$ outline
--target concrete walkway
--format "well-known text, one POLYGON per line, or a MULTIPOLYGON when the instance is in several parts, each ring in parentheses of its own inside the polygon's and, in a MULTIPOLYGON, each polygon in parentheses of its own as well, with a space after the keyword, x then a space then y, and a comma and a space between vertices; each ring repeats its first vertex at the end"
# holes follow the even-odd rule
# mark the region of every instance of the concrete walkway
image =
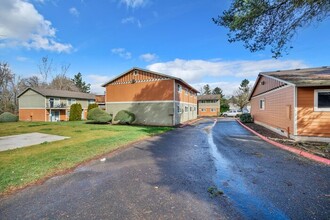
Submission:
POLYGON ((4 151, 12 149, 26 147, 28 146, 40 144, 44 142, 50 142, 67 139, 68 137, 60 136, 56 135, 52 135, 34 132, 34 133, 15 135, 10 136, 0 137, 0 151, 4 151))

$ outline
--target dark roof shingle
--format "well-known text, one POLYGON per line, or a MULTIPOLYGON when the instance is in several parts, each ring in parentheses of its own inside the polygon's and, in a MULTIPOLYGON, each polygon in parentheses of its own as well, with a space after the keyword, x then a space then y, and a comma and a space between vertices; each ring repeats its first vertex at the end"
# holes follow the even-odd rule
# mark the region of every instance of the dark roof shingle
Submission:
POLYGON ((307 87, 308 86, 330 86, 330 67, 326 67, 313 68, 299 69, 268 72, 261 72, 260 75, 268 76, 273 77, 294 85, 307 87))
POLYGON ((20 93, 18 97, 19 97, 24 94, 24 93, 30 89, 46 97, 58 97, 69 98, 86 99, 95 99, 95 95, 93 94, 87 93, 77 92, 62 90, 49 89, 39 88, 27 88, 21 93, 20 93))
POLYGON ((221 99, 221 95, 199 95, 198 97, 197 95, 197 100, 219 100, 221 99))

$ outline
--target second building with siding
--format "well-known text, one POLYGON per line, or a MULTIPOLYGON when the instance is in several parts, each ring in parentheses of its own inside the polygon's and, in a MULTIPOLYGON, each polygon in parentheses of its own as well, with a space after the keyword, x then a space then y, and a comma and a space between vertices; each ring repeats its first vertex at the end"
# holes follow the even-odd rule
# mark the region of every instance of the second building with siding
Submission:
POLYGON ((106 89, 106 94, 105 98, 106 106, 106 111, 114 116, 121 110, 128 110, 136 115, 136 119, 135 124, 155 125, 168 126, 172 126, 197 118, 197 90, 181 79, 171 76, 139 68, 133 68, 116 77, 103 85, 106 89))

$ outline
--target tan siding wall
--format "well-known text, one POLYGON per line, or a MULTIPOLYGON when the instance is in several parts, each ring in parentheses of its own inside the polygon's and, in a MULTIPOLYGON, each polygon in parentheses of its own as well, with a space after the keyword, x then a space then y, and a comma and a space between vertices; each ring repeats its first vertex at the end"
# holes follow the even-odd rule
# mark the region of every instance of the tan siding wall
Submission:
POLYGON ((261 77, 259 81, 258 85, 256 85, 256 87, 252 96, 255 96, 260 94, 274 89, 284 85, 284 83, 277 80, 262 76, 261 77), (264 84, 261 83, 264 82, 264 84))
POLYGON ((116 85, 111 84, 107 85, 106 90, 106 102, 112 102, 135 101, 150 101, 169 100, 173 100, 173 80, 160 80, 162 81, 147 82, 143 82, 131 84, 114 84, 116 85))
POLYGON ((175 113, 175 119, 176 123, 174 124, 179 124, 187 121, 192 120, 197 118, 197 104, 189 103, 176 102, 175 113), (178 105, 181 109, 181 113, 178 113, 177 110, 178 105), (188 107, 188 111, 186 113, 185 108, 186 107, 188 107))
POLYGON ((297 90, 298 96, 297 101, 298 113, 298 124, 297 122, 298 133, 296 134, 303 136, 311 136, 330 137, 330 112, 325 112, 314 111, 314 89, 330 89, 330 87, 318 87, 316 88, 298 88, 297 90))
POLYGON ((80 103, 81 104, 83 109, 87 109, 88 107, 88 100, 82 100, 78 99, 77 98, 76 103, 80 103))
POLYGON ((20 95, 19 102, 19 108, 44 108, 45 106, 45 97, 31 90, 27 90, 21 97, 20 95))
POLYGON ((290 134, 293 134, 294 108, 294 86, 284 88, 256 97, 251 98, 251 112, 256 122, 260 122, 277 129, 287 131, 289 126, 290 134), (259 100, 265 99, 265 109, 261 110, 259 107, 259 100))
POLYGON ((168 126, 173 126, 173 102, 167 102, 165 103, 107 103, 107 112, 113 115, 113 117, 121 110, 127 110, 134 113, 136 115, 136 119, 135 124, 157 125, 168 126))

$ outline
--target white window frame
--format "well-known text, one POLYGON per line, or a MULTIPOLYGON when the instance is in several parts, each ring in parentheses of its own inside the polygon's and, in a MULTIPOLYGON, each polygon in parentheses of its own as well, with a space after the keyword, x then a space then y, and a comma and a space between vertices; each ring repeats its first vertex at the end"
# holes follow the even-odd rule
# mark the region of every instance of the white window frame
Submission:
POLYGON ((187 105, 185 105, 185 112, 189 112, 189 109, 187 105))
POLYGON ((67 105, 70 106, 73 104, 76 104, 76 99, 74 99, 70 98, 72 99, 67 99, 67 105), (69 102, 69 100, 70 100, 70 101, 69 102))
POLYGON ((259 102, 259 109, 261 110, 265 110, 265 99, 260 99, 259 102), (262 103, 264 104, 261 104, 262 103))
POLYGON ((182 113, 180 105, 177 105, 177 113, 181 114, 182 113))
POLYGON ((314 91, 314 111, 319 112, 328 111, 326 112, 330 111, 330 107, 328 108, 319 108, 318 105, 318 93, 321 92, 330 92, 330 89, 317 89, 315 90, 314 91))
POLYGON ((178 92, 181 93, 182 89, 182 87, 179 83, 177 87, 178 88, 178 92))
POLYGON ((201 112, 206 112, 206 109, 204 108, 200 108, 201 112))
POLYGON ((210 111, 212 112, 216 112, 216 108, 211 108, 210 111))
POLYGON ((54 108, 55 108, 61 105, 61 101, 60 98, 55 98, 54 96, 54 100, 53 104, 54 108))
POLYGON ((188 96, 188 89, 185 89, 185 95, 188 96))

